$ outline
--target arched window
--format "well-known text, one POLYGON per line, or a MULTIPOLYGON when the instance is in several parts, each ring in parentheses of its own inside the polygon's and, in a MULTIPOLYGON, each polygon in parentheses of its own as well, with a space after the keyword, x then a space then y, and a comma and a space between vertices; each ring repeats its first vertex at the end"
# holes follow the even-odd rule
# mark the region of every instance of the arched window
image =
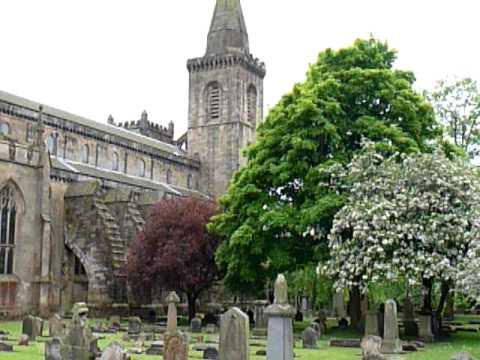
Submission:
POLYGON ((117 152, 114 152, 112 158, 112 167, 113 171, 119 171, 119 156, 117 152))
POLYGON ((17 210, 14 193, 13 189, 9 186, 6 186, 0 193, 0 275, 5 274, 13 274, 13 265, 14 249, 16 230, 17 210))
POLYGON ((10 128, 9 124, 5 123, 0 123, 0 134, 5 135, 9 135, 10 133, 10 128))
POLYGON ((56 135, 52 134, 48 137, 47 142, 47 146, 48 150, 51 155, 56 156, 57 154, 57 139, 56 135))
POLYGON ((207 116, 208 120, 215 120, 220 118, 221 108, 221 91, 220 86, 218 82, 213 82, 208 85, 206 93, 207 101, 207 116))
POLYGON ((140 159, 139 162, 139 173, 140 177, 145 177, 146 173, 146 165, 144 160, 140 159))
POLYGON ((193 183, 193 178, 191 174, 189 174, 187 180, 187 185, 188 189, 192 189, 193 183))
POLYGON ((254 85, 250 85, 248 89, 247 96, 247 118, 250 123, 255 124, 257 119, 257 91, 254 85))
POLYGON ((166 175, 166 180, 167 184, 171 184, 172 182, 172 171, 169 169, 168 168, 166 175))
POLYGON ((82 162, 88 164, 89 162, 89 158, 90 152, 89 147, 86 143, 83 147, 82 152, 82 162))

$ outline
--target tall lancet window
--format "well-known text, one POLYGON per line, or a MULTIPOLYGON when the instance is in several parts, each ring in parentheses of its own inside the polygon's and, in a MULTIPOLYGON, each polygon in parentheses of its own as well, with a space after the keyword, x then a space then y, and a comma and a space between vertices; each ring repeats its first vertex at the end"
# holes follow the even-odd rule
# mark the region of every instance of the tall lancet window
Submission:
POLYGON ((6 186, 0 193, 0 275, 11 274, 13 273, 13 264, 14 250, 17 213, 17 209, 15 201, 15 194, 11 186, 6 186))
POLYGON ((254 85, 250 85, 247 92, 247 117, 249 122, 253 124, 255 124, 257 119, 257 91, 254 85))
POLYGON ((221 108, 221 91, 220 86, 218 82, 213 82, 208 85, 206 94, 207 98, 207 114, 208 120, 215 120, 220 118, 221 108))

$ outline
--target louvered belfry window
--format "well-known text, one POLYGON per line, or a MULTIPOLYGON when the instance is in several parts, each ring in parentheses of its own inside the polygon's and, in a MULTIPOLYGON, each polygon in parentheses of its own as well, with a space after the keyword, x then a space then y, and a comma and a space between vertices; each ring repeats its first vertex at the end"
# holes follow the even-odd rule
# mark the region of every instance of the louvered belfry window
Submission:
POLYGON ((208 85, 207 92, 207 108, 208 120, 215 120, 220 118, 221 94, 221 90, 219 85, 216 81, 208 85))
POLYGON ((13 273, 13 264, 14 252, 15 236, 17 212, 15 201, 14 192, 10 186, 6 186, 0 193, 0 275, 11 274, 13 273))

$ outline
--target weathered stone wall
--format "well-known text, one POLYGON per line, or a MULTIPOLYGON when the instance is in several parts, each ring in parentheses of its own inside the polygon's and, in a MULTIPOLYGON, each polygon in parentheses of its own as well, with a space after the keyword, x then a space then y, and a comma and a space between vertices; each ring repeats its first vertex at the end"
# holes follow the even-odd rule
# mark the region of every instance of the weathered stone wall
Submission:
MULTIPOLYGON (((170 174, 168 182, 179 187, 192 188, 198 183, 198 175, 200 171, 200 163, 180 151, 175 145, 164 143, 158 143, 154 139, 142 141, 147 138, 140 137, 127 130, 103 124, 98 124, 99 129, 92 129, 69 120, 45 113, 46 130, 45 137, 46 141, 56 145, 50 147, 50 153, 54 156, 72 161, 86 164, 90 166, 118 172, 131 176, 149 179, 159 182, 167 182, 167 173, 170 174), (118 165, 114 166, 116 156, 118 156, 118 165), (194 180, 189 183, 189 176, 194 180)), ((9 124, 11 130, 10 137, 17 142, 32 144, 35 138, 35 130, 39 111, 25 108, 19 105, 13 105, 3 102, 0 96, 0 121, 9 124)))
POLYGON ((6 291, 7 284, 11 284, 9 297, 14 301, 0 305, 0 313, 10 316, 16 316, 28 312, 38 304, 39 298, 39 283, 41 271, 41 225, 41 221, 36 204, 40 203, 39 184, 39 171, 37 166, 39 159, 39 154, 35 151, 31 151, 25 146, 15 146, 14 156, 12 156, 11 148, 12 144, 7 141, 0 140, 0 190, 9 185, 13 187, 16 193, 17 213, 13 269, 13 275, 0 275, 0 284, 2 291, 6 291))
POLYGON ((200 189, 216 197, 224 194, 233 175, 245 161, 241 153, 247 146, 255 141, 256 127, 263 118, 263 77, 265 73, 263 68, 251 58, 246 56, 233 56, 220 57, 216 62, 210 58, 190 60, 188 64, 190 75, 188 151, 193 155, 198 154, 202 164, 201 172, 202 176, 200 189), (213 82, 220 84, 220 117, 216 119, 209 119, 207 88, 213 82), (248 109, 248 90, 253 86, 256 90, 256 119, 250 119, 248 109))

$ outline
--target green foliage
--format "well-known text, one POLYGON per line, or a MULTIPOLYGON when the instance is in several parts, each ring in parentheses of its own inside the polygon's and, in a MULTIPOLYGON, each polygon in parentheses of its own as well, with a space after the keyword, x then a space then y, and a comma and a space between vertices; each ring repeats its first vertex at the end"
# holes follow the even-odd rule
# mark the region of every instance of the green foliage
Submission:
POLYGON ((469 78, 464 79, 450 80, 451 81, 444 80, 439 82, 435 90, 428 96, 434 105, 437 114, 444 126, 449 139, 453 140, 454 144, 459 147, 472 158, 480 154, 479 148, 480 142, 480 90, 476 81, 469 78))
POLYGON ((305 82, 294 86, 270 112, 266 120, 258 129, 256 144, 250 147, 246 153, 249 163, 235 175, 227 194, 221 199, 223 213, 215 217, 210 229, 228 239, 217 251, 217 262, 226 272, 225 283, 230 290, 238 292, 251 292, 263 287, 268 279, 273 279, 278 273, 293 271, 328 257, 326 235, 330 230, 333 217, 345 202, 344 194, 317 186, 320 182, 328 181, 320 170, 335 163, 346 164, 359 149, 364 138, 375 141, 385 153, 427 151, 429 142, 440 134, 435 119, 433 110, 423 97, 411 88, 415 79, 411 72, 392 69, 397 54, 385 44, 373 39, 356 41, 352 47, 338 51, 326 50, 319 55, 317 62, 310 67, 305 82))

